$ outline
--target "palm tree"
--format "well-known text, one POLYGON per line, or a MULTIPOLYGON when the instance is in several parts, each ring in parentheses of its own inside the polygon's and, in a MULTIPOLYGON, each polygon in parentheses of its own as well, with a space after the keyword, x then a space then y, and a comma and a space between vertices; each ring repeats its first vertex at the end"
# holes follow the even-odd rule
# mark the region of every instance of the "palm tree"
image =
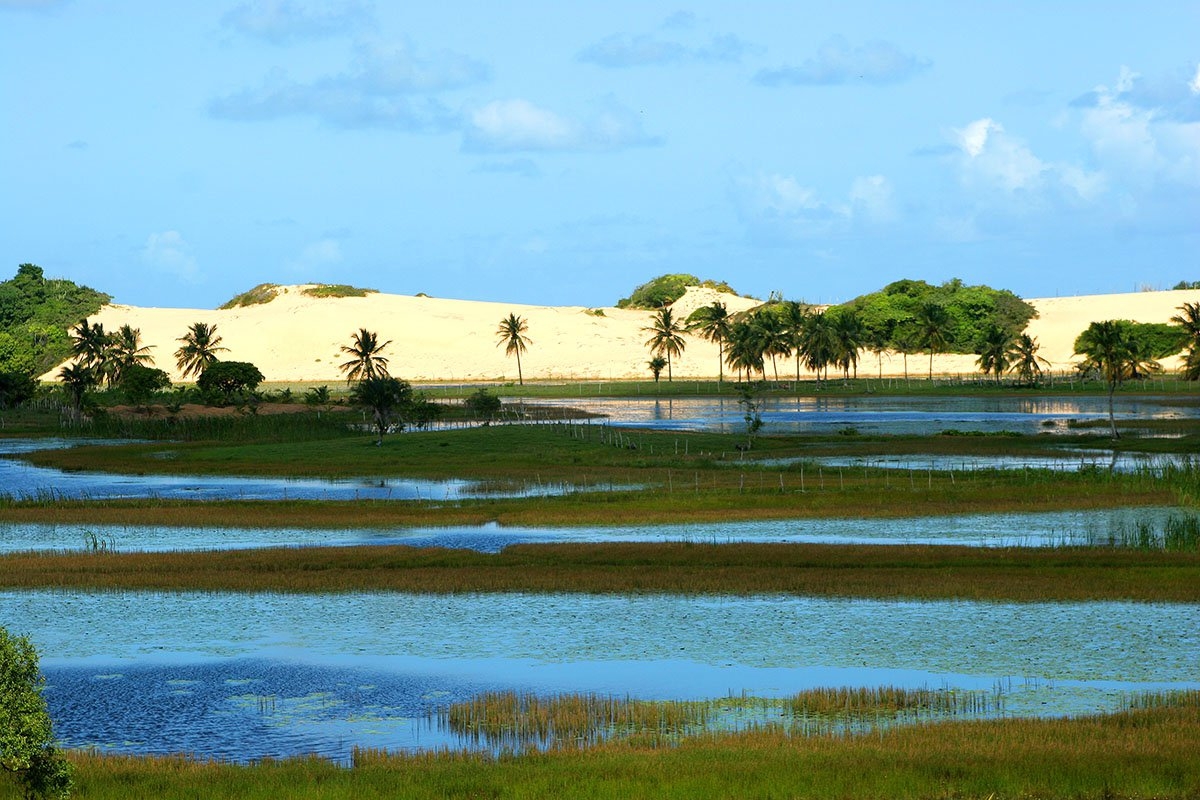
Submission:
POLYGON ((948 343, 951 319, 946 309, 942 304, 930 301, 923 304, 917 311, 915 320, 920 339, 921 346, 929 351, 929 380, 932 380, 932 368, 934 355, 948 343))
POLYGON ((1040 378, 1042 371, 1042 365, 1049 366, 1049 361, 1037 355, 1040 346, 1036 340, 1024 332, 1015 341, 1007 355, 1011 362, 1010 371, 1015 371, 1020 382, 1024 384, 1036 385, 1040 378))
POLYGON ((652 333, 651 338, 647 340, 646 344, 654 355, 665 355, 667 360, 668 378, 669 383, 673 381, 672 366, 672 357, 680 355, 686 347, 686 343, 682 335, 685 331, 684 327, 673 318, 672 309, 667 306, 658 310, 652 317, 652 325, 641 330, 652 333))
POLYGON ((731 326, 726 353, 726 364, 739 371, 739 383, 743 369, 746 373, 746 382, 750 380, 754 371, 764 373, 764 351, 758 329, 746 319, 735 321, 731 326))
POLYGON ((763 309, 758 311, 751 316, 751 323, 757 330, 757 336, 762 349, 763 356, 771 359, 775 381, 778 382, 777 356, 789 356, 791 352, 790 343, 791 339, 784 320, 772 309, 763 309))
POLYGON ((725 305, 719 301, 714 301, 711 305, 699 308, 690 315, 686 323, 688 330, 697 332, 706 340, 717 343, 719 348, 719 386, 723 381, 723 368, 725 360, 724 348, 726 343, 729 339, 732 321, 725 305))
POLYGON ((205 368, 219 360, 216 353, 229 350, 219 345, 223 339, 216 334, 216 326, 201 322, 196 322, 191 325, 185 335, 176 340, 184 344, 174 353, 182 378, 201 374, 205 368))
POLYGON ((112 337, 105 332, 102 323, 90 323, 86 318, 70 330, 72 352, 80 366, 91 369, 93 379, 97 381, 105 379, 112 383, 112 337))
POLYGON ((87 390, 97 383, 96 374, 92 368, 77 363, 73 363, 63 367, 59 373, 59 377, 66 388, 72 400, 72 407, 76 415, 80 413, 87 390))
POLYGON ((662 371, 667 365, 666 359, 661 356, 655 356, 646 363, 651 372, 655 383, 659 382, 660 376, 662 371))
POLYGON ((388 359, 380 354, 391 341, 379 343, 376 333, 361 327, 357 333, 352 334, 352 345, 340 347, 341 352, 351 355, 352 359, 338 366, 340 370, 347 373, 347 382, 388 376, 388 359))
POLYGON ((1084 356, 1084 361, 1079 367, 1084 370, 1094 370, 1107 382, 1109 414, 1112 437, 1116 440, 1119 436, 1115 423, 1114 406, 1114 396, 1117 386, 1126 379, 1136 374, 1139 368, 1152 369, 1131 336, 1127 325, 1118 320, 1108 320, 1100 322, 1094 322, 1075 340, 1075 354, 1084 356))
POLYGON ((1011 359, 1016 342, 1011 333, 995 325, 991 325, 984 332, 979 346, 976 350, 978 365, 985 376, 990 374, 994 375, 996 384, 999 385, 1002 375, 1010 370, 1011 359))
MULTIPOLYGON (((376 375, 362 379, 352 390, 350 399, 353 404, 366 407, 372 410, 373 423, 378 435, 377 446, 382 445, 383 437, 391 425, 393 414, 411 403, 412 393, 410 384, 392 377, 376 375)), ((399 420, 399 427, 403 429, 403 420, 399 420)))
POLYGON ((154 346, 143 346, 141 342, 140 329, 134 329, 128 323, 121 326, 116 333, 111 336, 110 355, 113 364, 112 375, 112 380, 118 383, 133 365, 147 366, 152 365, 154 360, 149 352, 154 346))
POLYGON ((802 333, 801 346, 807 368, 817 374, 818 386, 822 378, 822 371, 827 381, 828 366, 837 358, 838 346, 833 320, 826 311, 819 311, 808 317, 802 333))
POLYGON ((809 307, 801 302, 793 301, 786 301, 782 307, 782 321, 788 340, 789 347, 795 358, 796 385, 800 380, 800 369, 803 347, 804 331, 810 315, 809 307))
POLYGON ((1182 328, 1188 337, 1187 351, 1182 368, 1184 379, 1191 381, 1200 380, 1200 303, 1186 303, 1178 307, 1181 313, 1170 318, 1170 322, 1174 323, 1182 328))
POLYGON ((843 370, 844 379, 849 380, 851 367, 854 371, 854 377, 857 378, 857 364, 859 351, 863 346, 863 327, 858 314, 850 308, 838 308, 832 316, 832 337, 834 345, 834 363, 843 370))
POLYGON ((504 343, 506 355, 516 355, 518 368, 519 384, 523 386, 523 376, 520 355, 527 350, 527 345, 534 342, 525 334, 528 328, 527 321, 515 314, 511 313, 507 318, 502 319, 496 332, 498 338, 497 347, 504 343))

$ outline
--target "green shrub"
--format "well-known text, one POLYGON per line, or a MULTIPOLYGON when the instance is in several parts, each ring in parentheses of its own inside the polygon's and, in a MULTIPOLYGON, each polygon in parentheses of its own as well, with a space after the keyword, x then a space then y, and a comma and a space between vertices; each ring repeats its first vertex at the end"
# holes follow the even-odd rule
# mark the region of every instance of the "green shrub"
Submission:
POLYGON ((237 295, 217 308, 224 310, 268 303, 278 296, 280 287, 276 284, 268 283, 262 283, 245 292, 237 295))
POLYGON ((617 308, 655 309, 669 305, 683 296, 689 286, 699 286, 733 294, 737 294, 726 282, 700 279, 693 275, 684 273, 662 275, 637 287, 630 296, 617 302, 617 308))

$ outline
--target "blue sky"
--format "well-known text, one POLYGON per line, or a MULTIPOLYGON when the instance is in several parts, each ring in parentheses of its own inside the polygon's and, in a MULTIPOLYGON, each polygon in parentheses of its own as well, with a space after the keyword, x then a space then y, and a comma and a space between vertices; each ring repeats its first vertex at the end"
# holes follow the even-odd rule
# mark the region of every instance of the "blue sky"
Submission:
POLYGON ((741 292, 828 303, 845 300, 900 278, 987 283, 1030 297, 1130 291, 1200 279, 1200 2, 738 2, 473 2, 0 0, 0 217, 0 273, 28 261, 137 305, 212 307, 256 283, 346 282, 396 293, 544 304, 607 305, 658 273, 685 272, 728 281, 741 292))

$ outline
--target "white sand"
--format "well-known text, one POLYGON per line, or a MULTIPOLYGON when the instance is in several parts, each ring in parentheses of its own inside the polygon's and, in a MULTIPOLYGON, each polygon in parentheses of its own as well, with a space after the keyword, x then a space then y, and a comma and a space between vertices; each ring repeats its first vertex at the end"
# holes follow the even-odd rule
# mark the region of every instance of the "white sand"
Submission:
MULTIPOLYGON (((90 319, 112 332, 125 323, 140 330, 144 344, 153 346, 154 365, 180 380, 173 355, 188 327, 196 321, 214 325, 228 350, 220 358, 255 363, 269 381, 303 381, 333 384, 345 379, 338 366, 348 359, 340 350, 361 327, 392 343, 385 350, 391 374, 412 381, 516 381, 517 364, 497 342, 497 326, 512 312, 527 320, 530 345, 521 362, 526 380, 589 379, 649 379, 647 334, 651 312, 609 308, 549 307, 378 294, 360 298, 314 298, 303 294, 300 286, 290 286, 269 303, 230 310, 155 308, 108 305, 90 319)), ((1094 320, 1125 319, 1143 322, 1167 322, 1183 302, 1200 302, 1200 290, 1190 290, 1029 300, 1040 312, 1027 331, 1041 343, 1041 353, 1057 371, 1072 369, 1074 338, 1094 320)), ((672 365, 675 377, 715 378, 718 365, 717 345, 689 335, 685 352, 672 365)), ((696 308, 721 298, 732 313, 754 307, 757 301, 694 287, 675 304, 676 317, 683 320, 696 308)), ((934 373, 965 374, 976 372, 975 356, 935 356, 934 373)), ((928 371, 928 355, 916 354, 908 358, 909 375, 921 376, 928 371)), ((884 354, 883 374, 902 375, 903 361, 899 354, 884 354)), ((860 376, 879 374, 874 354, 864 353, 860 361, 860 376)), ((780 359, 780 378, 794 373, 794 360, 780 359)), ((1175 369, 1179 360, 1171 359, 1164 366, 1175 369)), ((55 380, 58 367, 44 377, 55 380)))

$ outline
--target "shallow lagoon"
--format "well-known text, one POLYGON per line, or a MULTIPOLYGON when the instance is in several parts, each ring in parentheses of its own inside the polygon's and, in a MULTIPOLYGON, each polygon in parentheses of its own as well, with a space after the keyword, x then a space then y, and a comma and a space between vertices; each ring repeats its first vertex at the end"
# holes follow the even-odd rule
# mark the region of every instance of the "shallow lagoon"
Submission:
POLYGON ((1159 532, 1178 509, 1158 507, 876 519, 806 519, 600 527, 509 527, 494 523, 472 526, 324 530, 297 528, 205 528, 71 524, 28 524, 0 523, 0 553, 42 550, 81 550, 93 546, 121 552, 148 551, 239 549, 270 547, 403 545, 417 547, 447 547, 496 552, 510 545, 525 543, 626 541, 715 543, 758 542, 774 543, 803 542, 838 544, 946 544, 976 546, 1054 546, 1104 543, 1144 524, 1159 532))
MULTIPOLYGON (((70 472, 38 466, 6 456, 96 442, 48 439, 0 439, 0 493, 17 498, 44 497, 98 499, 131 498, 180 498, 196 500, 454 500, 469 497, 531 497, 564 494, 584 490, 571 484, 527 482, 512 486, 458 479, 434 480, 395 478, 367 478, 336 480, 269 477, 162 475, 129 475, 99 472, 70 472)), ((628 487, 605 485, 594 489, 618 491, 628 487)))
POLYGON ((58 735, 70 746, 95 746, 122 752, 188 752, 239 759, 310 752, 345 760, 352 745, 415 749, 447 743, 425 720, 429 711, 486 689, 595 692, 663 699, 748 695, 779 696, 816 686, 888 684, 1001 691, 1009 715, 1084 713, 1118 707, 1123 692, 1149 688, 1200 687, 1200 642, 1195 605, 1116 603, 996 603, 851 600, 782 597, 615 597, 519 594, 435 596, 371 593, 326 596, 253 594, 70 593, 0 592, 1 615, 10 631, 30 634, 40 650, 58 735))
MULTIPOLYGON (((933 397, 856 396, 850 397, 769 397, 762 400, 763 433, 807 433, 830 434, 849 427, 863 434, 934 434, 946 430, 1063 434, 1069 432, 1069 421, 1107 421, 1108 410, 1106 397, 933 397)), ((606 422, 627 427, 740 433, 745 430, 744 411, 736 399, 707 397, 641 398, 589 398, 558 399, 538 399, 537 404, 573 407, 608 417, 606 422)), ((1118 417, 1161 420, 1200 417, 1200 407, 1192 397, 1156 397, 1118 398, 1115 407, 1118 417)))

